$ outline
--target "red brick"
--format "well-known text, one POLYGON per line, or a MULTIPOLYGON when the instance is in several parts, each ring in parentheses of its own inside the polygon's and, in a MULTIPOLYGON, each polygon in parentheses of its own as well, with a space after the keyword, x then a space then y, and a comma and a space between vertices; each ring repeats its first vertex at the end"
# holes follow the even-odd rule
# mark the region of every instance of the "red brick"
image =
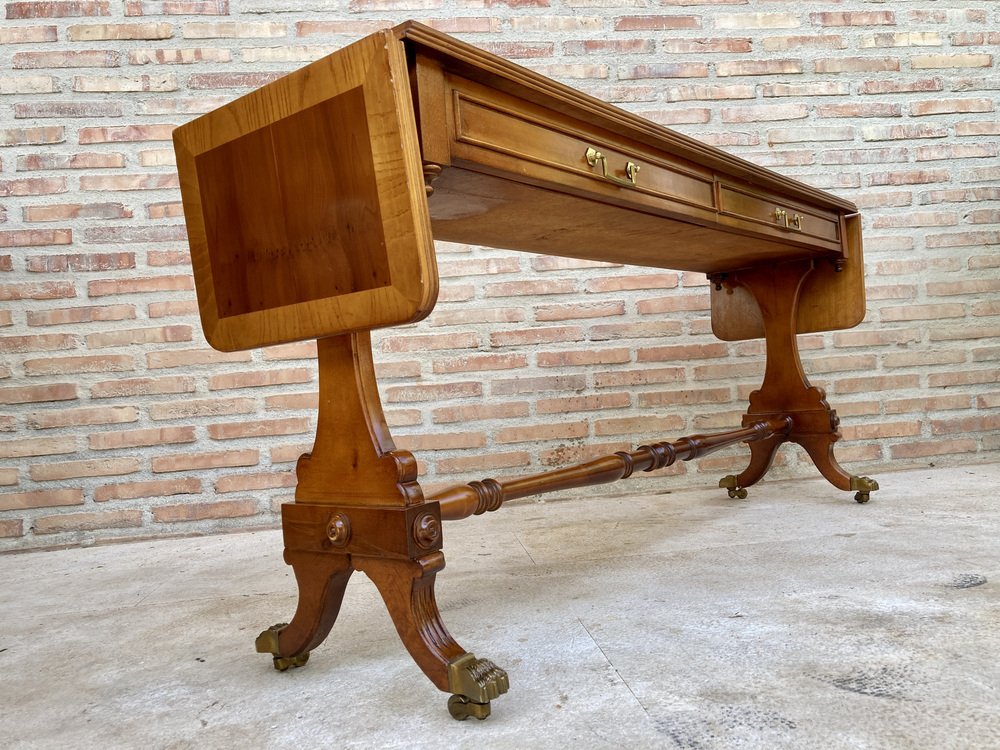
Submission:
POLYGON ((115 432, 103 432, 91 434, 89 438, 89 447, 93 450, 105 450, 142 447, 195 442, 197 438, 193 427, 164 427, 162 428, 148 428, 115 432))
POLYGON ((143 514, 141 510, 117 510, 104 512, 69 513, 36 518, 33 524, 33 531, 37 534, 46 534, 126 528, 138 528, 142 526, 142 518, 143 514))
POLYGON ((557 398, 540 398, 535 405, 535 409, 538 414, 562 414, 568 412, 593 411, 604 409, 623 409, 631 405, 632 400, 628 393, 606 393, 597 395, 581 396, 569 396, 557 398))
POLYGON ((219 493, 243 492, 255 490, 294 487, 296 483, 296 475, 292 470, 283 472, 276 472, 230 475, 219 478, 214 485, 215 491, 219 493))
POLYGON ((231 61, 231 53, 228 49, 205 48, 179 48, 175 49, 141 49, 129 51, 129 65, 161 64, 172 65, 177 64, 184 65, 202 63, 225 63, 231 61))
POLYGON ((667 391, 639 393, 639 406, 644 407, 653 407, 669 405, 710 403, 724 403, 732 398, 731 388, 689 388, 678 391, 667 391))
POLYGON ((179 367, 189 367, 201 365, 250 361, 251 355, 247 352, 233 352, 229 353, 219 352, 209 349, 199 349, 195 350, 178 350, 147 353, 147 366, 151 369, 155 369, 179 367))
POLYGON ((816 73, 843 73, 900 71, 899 57, 835 57, 833 58, 821 58, 814 61, 814 68, 816 73))
POLYGON ((937 77, 927 79, 905 80, 894 79, 865 81, 858 84, 858 94, 873 94, 878 95, 892 93, 927 92, 940 91, 944 89, 944 82, 942 78, 937 77))
POLYGON ((441 433, 437 432, 430 434, 409 434, 398 436, 395 441, 401 449, 415 452, 420 451, 443 450, 459 450, 475 448, 480 448, 486 445, 486 435, 481 432, 453 432, 441 433))
POLYGON ((529 280, 489 283, 484 286, 484 293, 486 297, 501 297, 564 294, 573 293, 578 289, 575 281, 566 279, 561 280, 529 280))
POLYGON ((534 442, 544 440, 565 440, 585 437, 588 433, 588 423, 581 421, 563 423, 534 425, 526 427, 515 427, 503 428, 495 433, 494 441, 500 444, 522 442, 534 442))
POLYGON ((57 41, 57 27, 53 25, 45 25, 43 26, 25 26, 6 28, 0 28, 0 44, 44 43, 57 41))
POLYGON ((894 103, 879 103, 862 102, 858 103, 817 105, 816 110, 817 117, 830 118, 855 118, 874 117, 881 118, 902 116, 902 106, 894 103))
POLYGON ((170 141, 175 125, 165 124, 151 124, 149 125, 135 125, 92 127, 81 128, 79 132, 79 144, 160 141, 170 141))
MULTIPOLYGON (((45 178, 41 177, 30 177, 17 179, 0 181, 0 197, 42 195, 67 192, 66 178, 62 177, 45 178)), ((69 242, 70 230, 24 230, 20 233, 5 232, 3 236, 21 236, 30 237, 34 235, 41 237, 50 236, 54 232, 61 232, 66 241, 58 244, 64 244, 69 242)), ((51 242, 35 243, 36 244, 52 244, 51 242)))
MULTIPOLYGON (((42 153, 19 156, 17 162, 17 171, 47 170, 56 169, 78 169, 117 168, 125 166, 125 156, 120 153, 106 153, 81 152, 73 154, 48 154, 42 153)), ((127 217, 132 217, 130 211, 127 217)))
POLYGON ((195 379, 189 376, 174 376, 158 378, 141 378, 119 379, 99 382, 94 384, 90 387, 90 395, 92 399, 107 398, 124 398, 128 397, 186 393, 194 392, 196 388, 195 379))
POLYGON ((14 458, 38 456, 68 454, 76 451, 76 439, 70 435, 65 437, 37 438, 22 438, 11 440, 0 441, 0 458, 14 458))
POLYGON ((20 537, 24 535, 24 522, 20 519, 4 519, 0 521, 0 538, 5 538, 20 537))
POLYGON ((192 327, 188 325, 175 325, 154 328, 134 329, 127 329, 111 332, 90 334, 86 337, 87 347, 91 349, 172 342, 188 341, 192 340, 192 327))
POLYGON ((132 305, 111 305, 107 306, 79 307, 44 310, 27 310, 27 324, 32 326, 61 325, 99 321, 118 321, 136 318, 135 310, 132 305))
POLYGON ((673 382, 685 380, 685 370, 681 367, 673 367, 671 368, 646 368, 635 370, 616 369, 615 371, 594 374, 594 386, 598 388, 643 385, 673 382))
POLYGON ((615 19, 614 31, 654 31, 684 29, 698 29, 702 27, 701 17, 690 15, 648 15, 644 16, 622 16, 615 19))
POLYGON ((283 76, 283 73, 278 72, 262 73, 248 73, 212 73, 194 74, 188 77, 188 88, 193 90, 210 89, 227 89, 238 88, 257 89, 283 76))
POLYGON ((529 466, 531 462, 531 455, 524 451, 514 451, 516 452, 478 454, 474 456, 436 460, 435 466, 437 474, 444 474, 474 472, 479 473, 497 469, 529 466))
POLYGON ((458 333, 400 336, 386 336, 382 339, 381 350, 386 353, 396 353, 448 349, 479 348, 479 337, 477 333, 468 333, 458 333))
POLYGON ((500 395, 510 395, 540 392, 545 391, 580 391, 586 387, 586 377, 582 374, 561 374, 548 376, 522 377, 499 379, 494 379, 491 383, 490 393, 495 396, 500 395))
POLYGON ((528 402, 507 402, 505 403, 490 403, 479 405, 441 407, 433 410, 432 417, 434 422, 440 424, 477 421, 482 420, 527 418, 529 414, 528 402))
POLYGON ((908 441, 890 446, 890 453, 893 459, 922 458, 936 456, 950 456, 976 452, 977 448, 976 441, 971 439, 941 440, 929 441, 908 441))
POLYGON ((540 352, 535 356, 538 367, 564 367, 588 365, 618 364, 630 361, 631 356, 628 348, 616 348, 614 349, 590 349, 579 351, 540 352))
POLYGON ((598 436, 621 435, 638 435, 671 433, 683 430, 686 425, 686 420, 679 416, 640 416, 638 417, 630 417, 599 419, 594 422, 594 434, 598 436))
MULTIPOLYGON (((36 229, 0 231, 0 247, 36 247, 60 245, 67 245, 72 243, 72 229, 54 229, 50 230, 36 229)), ((35 285, 27 284, 22 286, 29 288, 45 285, 35 285)), ((63 296, 61 293, 55 296, 63 296)))
POLYGON ((25 336, 0 336, 0 353, 20 353, 42 351, 55 351, 73 349, 77 348, 79 344, 78 340, 75 336, 68 334, 38 334, 25 336))
POLYGON ((0 146, 43 145, 47 145, 65 142, 65 128, 61 126, 43 126, 39 127, 15 128, 0 128, 0 146))
POLYGON ((564 326, 560 327, 532 328, 510 331, 498 331, 490 334, 490 343, 493 347, 516 346, 574 341, 581 341, 585 336, 582 328, 578 326, 564 326))
POLYGON ((135 359, 129 355, 105 355, 101 356, 83 356, 25 360, 22 364, 27 375, 58 375, 74 373, 90 373, 130 371, 135 369, 135 359))
POLYGON ((931 430, 933 435, 939 435, 959 433, 996 431, 1000 429, 1000 414, 976 414, 978 415, 944 420, 931 420, 931 430))
POLYGON ((194 286, 192 277, 188 275, 175 275, 139 278, 97 280, 88 282, 88 297, 99 297, 113 295, 171 291, 188 291, 193 290, 194 286))
POLYGON ((257 515, 259 510, 255 502, 248 500, 233 500, 199 504, 161 506, 153 508, 153 519, 158 523, 186 522, 212 519, 241 518, 257 515))
POLYGON ((664 52, 679 54, 743 53, 748 53, 752 51, 753 47, 751 39, 745 38, 669 38, 662 41, 661 47, 664 52))
POLYGON ((186 494, 197 494, 201 492, 202 488, 200 480, 196 478, 173 478, 169 480, 162 480, 144 481, 106 485, 96 488, 94 498, 96 502, 105 502, 109 501, 171 496, 186 494))
POLYGON ((986 370, 964 371, 957 371, 941 373, 932 373, 928 375, 928 384, 932 387, 946 387, 996 383, 1000 382, 1000 369, 992 368, 986 370))
POLYGON ((76 505, 84 504, 82 489, 70 488, 72 489, 59 489, 14 493, 0 493, 0 511, 76 505))
POLYGON ((769 52, 780 52, 805 48, 812 49, 843 49, 847 46, 842 35, 825 34, 821 35, 789 35, 766 37, 762 40, 763 50, 769 52))
POLYGON ((12 64, 13 69, 47 69, 70 68, 110 68, 119 66, 119 56, 118 52, 107 50, 90 50, 86 51, 17 52, 13 55, 12 64))
POLYGON ((616 442, 614 443, 601 443, 576 446, 560 446, 552 450, 542 451, 539 455, 539 462, 546 466, 566 466, 603 457, 618 451, 628 450, 631 446, 626 442, 616 442))
POLYGON ((922 116, 943 114, 991 112, 995 109, 993 100, 986 98, 962 99, 939 99, 910 103, 910 116, 922 116))
POLYGON ((799 74, 803 72, 801 60, 785 59, 774 59, 772 60, 747 60, 716 63, 716 75, 720 77, 741 76, 774 76, 792 74, 799 74))
POLYGON ((982 54, 963 53, 959 54, 936 54, 914 55, 910 57, 910 64, 912 69, 933 69, 991 67, 993 63, 993 56, 989 54, 982 54))
POLYGON ((522 368, 528 365, 527 356, 523 354, 488 354, 470 355, 446 359, 435 359, 432 364, 432 371, 436 373, 474 372, 479 371, 501 370, 522 368))
POLYGON ((54 18, 92 16, 110 16, 109 0, 100 0, 76 2, 70 1, 43 1, 33 0, 29 2, 6 2, 6 19, 54 18))
POLYGON ((650 63, 644 64, 622 66, 618 68, 618 80, 632 80, 674 78, 707 77, 709 73, 708 65, 704 63, 650 63))
POLYGON ((240 388, 273 386, 271 385, 310 383, 313 379, 313 370, 309 368, 296 368, 292 369, 258 371, 227 373, 211 376, 208 382, 209 390, 216 390, 240 388))
POLYGON ((14 108, 14 118, 23 119, 58 118, 60 119, 96 117, 120 117, 124 113, 120 102, 109 101, 93 102, 58 102, 47 101, 37 102, 15 103, 14 108))
POLYGON ((207 429, 209 437, 216 440, 237 439, 242 438, 309 433, 313 431, 311 418, 296 418, 276 419, 264 420, 258 419, 251 422, 241 422, 210 424, 207 429))
POLYGON ((679 335, 682 329, 679 321, 669 320, 645 323, 595 325, 590 328, 590 341, 596 341, 636 338, 659 338, 665 336, 679 335))
MULTIPOLYGON (((92 219, 132 218, 132 211, 120 203, 110 203, 72 204, 56 204, 37 206, 26 206, 23 210, 23 217, 26 222, 37 222, 64 221, 72 219, 92 219)), ((124 267, 134 267, 134 253, 123 253, 118 256, 127 255, 133 259, 133 266, 124 267)))
POLYGON ((185 419, 193 417, 208 417, 237 414, 251 414, 257 409, 254 400, 250 398, 219 398, 217 399, 190 399, 174 402, 159 402, 149 405, 147 410, 150 418, 156 421, 175 419, 185 419))
POLYGON ((38 464, 34 464, 29 467, 29 475, 33 481, 53 481, 87 477, 118 476, 137 472, 140 468, 140 460, 136 458, 113 458, 38 464))
POLYGON ((670 289, 678 287, 678 276, 674 273, 653 273, 649 274, 622 276, 609 276, 587 280, 585 286, 586 292, 600 293, 646 289, 670 289))
POLYGON ((0 388, 0 403, 9 404, 32 403, 74 400, 78 398, 77 384, 72 383, 58 383, 36 386, 20 386, 0 388))
POLYGON ((810 22, 819 26, 861 26, 884 25, 896 25, 895 12, 885 11, 849 12, 816 12, 808 14, 810 22))
POLYGON ((775 104, 773 105, 747 105, 736 107, 724 107, 721 111, 722 122, 739 123, 796 119, 802 119, 808 117, 809 110, 805 104, 775 104))
POLYGON ((106 424, 119 424, 139 421, 139 410, 133 406, 119 406, 117 407, 103 407, 64 409, 56 411, 36 412, 28 416, 27 421, 28 426, 35 429, 47 429, 64 427, 106 424))
POLYGON ((130 269, 135 268, 135 257, 133 252, 117 252, 115 253, 84 253, 69 254, 26 256, 26 268, 29 272, 44 273, 79 272, 86 272, 130 269))
POLYGON ((151 457, 151 468, 154 473, 200 470, 229 467, 252 466, 259 464, 259 451, 255 449, 210 452, 202 451, 194 454, 186 453, 151 457))
POLYGON ((453 398, 464 398, 481 396, 483 392, 482 382, 456 382, 454 383, 442 383, 423 385, 392 386, 384 389, 384 397, 387 403, 394 403, 418 401, 435 401, 453 398))

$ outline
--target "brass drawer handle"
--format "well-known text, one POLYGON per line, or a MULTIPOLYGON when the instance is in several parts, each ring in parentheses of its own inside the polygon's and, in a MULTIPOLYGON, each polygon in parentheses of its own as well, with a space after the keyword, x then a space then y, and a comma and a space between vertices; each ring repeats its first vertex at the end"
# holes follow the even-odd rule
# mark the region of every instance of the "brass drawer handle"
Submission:
POLYGON ((788 229, 793 229, 800 232, 802 229, 801 223, 802 217, 797 213, 792 215, 790 220, 786 210, 779 208, 774 209, 775 222, 783 222, 784 227, 788 229))
POLYGON ((602 177, 618 184, 630 187, 636 186, 637 182, 637 175, 640 169, 639 165, 629 160, 626 162, 625 171, 627 180, 617 177, 608 171, 607 157, 602 153, 592 147, 588 147, 585 153, 588 164, 593 167, 600 163, 602 170, 602 177))

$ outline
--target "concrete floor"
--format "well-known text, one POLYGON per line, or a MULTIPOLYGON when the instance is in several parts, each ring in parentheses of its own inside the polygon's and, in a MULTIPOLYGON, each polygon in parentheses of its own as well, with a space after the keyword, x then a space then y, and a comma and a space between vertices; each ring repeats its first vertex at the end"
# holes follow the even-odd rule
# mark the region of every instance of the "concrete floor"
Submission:
POLYGON ((762 748, 1000 748, 1000 464, 884 474, 871 503, 862 507, 821 480, 769 482, 753 489, 747 500, 730 500, 718 489, 517 504, 446 528, 448 567, 438 578, 438 600, 449 628, 466 648, 506 668, 512 690, 494 702, 492 718, 455 723, 445 710, 446 696, 434 689, 405 654, 371 583, 356 575, 335 630, 305 668, 278 674, 252 647, 260 628, 291 617, 295 602, 294 581, 281 559, 280 534, 273 531, 2 556, 0 564, 0 745, 6 748, 516 748, 762 748))

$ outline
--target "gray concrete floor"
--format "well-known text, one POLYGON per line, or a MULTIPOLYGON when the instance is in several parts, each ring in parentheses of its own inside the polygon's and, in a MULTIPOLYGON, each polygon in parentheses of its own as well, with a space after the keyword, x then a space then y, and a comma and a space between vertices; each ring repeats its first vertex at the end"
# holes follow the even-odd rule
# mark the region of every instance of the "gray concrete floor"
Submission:
POLYGON ((485 722, 455 722, 446 714, 446 695, 435 690, 405 654, 371 583, 355 575, 337 626, 305 668, 278 674, 252 647, 259 629, 291 616, 297 595, 275 531, 0 556, 0 745, 6 748, 576 748, 935 748, 1000 748, 1000 464, 884 474, 871 503, 862 507, 821 480, 764 482, 745 500, 730 500, 718 489, 513 504, 499 512, 446 526, 447 569, 438 577, 438 600, 449 628, 465 648, 506 668, 512 686, 485 722))

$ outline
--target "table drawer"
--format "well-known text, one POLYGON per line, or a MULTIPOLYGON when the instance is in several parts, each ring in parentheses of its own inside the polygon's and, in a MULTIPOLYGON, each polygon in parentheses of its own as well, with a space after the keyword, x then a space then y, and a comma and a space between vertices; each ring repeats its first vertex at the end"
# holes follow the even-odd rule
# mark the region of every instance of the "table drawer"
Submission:
POLYGON ((840 222, 837 214, 789 202, 765 193, 753 192, 740 186, 722 183, 719 192, 719 209, 721 216, 749 222, 783 235, 801 236, 836 243, 840 242, 840 222))
POLYGON ((714 181, 711 174, 669 159, 648 149, 566 115, 457 77, 450 77, 452 136, 451 154, 454 158, 576 191, 583 190, 608 197, 619 203, 634 203, 635 207, 658 208, 674 212, 687 210, 685 206, 715 211, 714 181))

